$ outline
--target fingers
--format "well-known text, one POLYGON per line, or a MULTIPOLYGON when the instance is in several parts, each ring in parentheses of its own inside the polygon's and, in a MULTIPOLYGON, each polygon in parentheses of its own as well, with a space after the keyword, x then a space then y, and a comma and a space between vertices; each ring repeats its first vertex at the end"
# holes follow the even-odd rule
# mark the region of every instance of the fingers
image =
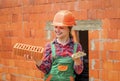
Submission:
POLYGON ((27 60, 33 60, 33 59, 32 55, 28 54, 24 54, 24 58, 27 60))
POLYGON ((24 58, 27 60, 34 60, 36 62, 41 61, 39 59, 35 58, 36 57, 29 54, 24 54, 24 58))
POLYGON ((71 55, 73 56, 71 56, 73 60, 75 60, 79 59, 84 56, 86 56, 86 53, 80 51, 78 52, 71 55))

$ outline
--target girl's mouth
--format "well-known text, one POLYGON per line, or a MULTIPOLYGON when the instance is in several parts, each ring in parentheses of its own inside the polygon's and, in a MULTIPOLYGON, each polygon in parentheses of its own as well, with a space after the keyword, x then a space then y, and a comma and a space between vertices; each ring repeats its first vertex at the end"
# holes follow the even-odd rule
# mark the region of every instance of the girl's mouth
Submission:
POLYGON ((63 33, 61 32, 54 32, 58 35, 61 35, 63 33))

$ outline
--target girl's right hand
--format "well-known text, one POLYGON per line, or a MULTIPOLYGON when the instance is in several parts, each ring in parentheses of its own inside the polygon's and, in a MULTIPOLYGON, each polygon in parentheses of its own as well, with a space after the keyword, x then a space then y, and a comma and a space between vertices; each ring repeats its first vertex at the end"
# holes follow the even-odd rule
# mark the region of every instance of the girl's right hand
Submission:
POLYGON ((24 58, 27 60, 34 60, 37 66, 38 64, 38 66, 41 65, 42 60, 41 62, 41 60, 36 58, 36 57, 29 54, 24 54, 24 58))

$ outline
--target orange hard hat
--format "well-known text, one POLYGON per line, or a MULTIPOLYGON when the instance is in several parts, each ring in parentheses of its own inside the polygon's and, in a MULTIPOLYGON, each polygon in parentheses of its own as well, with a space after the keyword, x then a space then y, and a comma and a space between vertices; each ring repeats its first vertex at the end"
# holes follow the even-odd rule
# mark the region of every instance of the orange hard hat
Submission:
POLYGON ((75 18, 73 14, 71 14, 73 13, 67 10, 62 10, 58 12, 57 12, 54 17, 52 25, 57 26, 71 26, 76 25, 75 20, 75 18))

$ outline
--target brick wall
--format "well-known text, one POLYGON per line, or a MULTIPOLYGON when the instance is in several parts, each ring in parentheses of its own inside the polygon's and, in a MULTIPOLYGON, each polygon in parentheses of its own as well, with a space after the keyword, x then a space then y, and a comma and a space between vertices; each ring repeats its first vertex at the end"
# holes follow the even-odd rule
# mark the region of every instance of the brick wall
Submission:
POLYGON ((30 61, 25 60, 23 57, 16 56, 12 54, 12 48, 14 44, 18 42, 36 45, 44 46, 46 42, 51 41, 46 39, 46 35, 47 31, 45 31, 45 28, 46 22, 52 20, 55 13, 60 10, 63 9, 67 9, 72 11, 75 15, 78 20, 99 19, 103 21, 102 29, 100 30, 90 30, 89 33, 89 80, 92 81, 120 81, 120 28, 120 0, 0 0, 0 80, 5 81, 43 81, 44 74, 37 69, 35 65, 34 61, 30 60, 30 61))

